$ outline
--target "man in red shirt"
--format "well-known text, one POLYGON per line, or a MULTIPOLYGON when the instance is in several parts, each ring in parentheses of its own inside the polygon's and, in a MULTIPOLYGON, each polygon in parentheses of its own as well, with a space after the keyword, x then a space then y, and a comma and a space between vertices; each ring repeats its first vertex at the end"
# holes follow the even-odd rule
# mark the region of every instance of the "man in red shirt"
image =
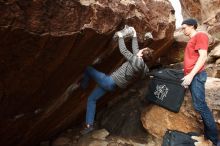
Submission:
POLYGON ((204 66, 207 58, 208 42, 208 37, 205 33, 196 31, 197 25, 197 21, 194 19, 187 19, 182 22, 182 29, 184 34, 190 38, 189 42, 188 42, 184 52, 184 73, 185 75, 183 79, 182 85, 186 87, 188 86, 190 90, 192 97, 193 107, 194 105, 195 110, 199 112, 202 118, 204 126, 204 136, 205 140, 201 141, 200 142, 201 139, 202 138, 193 136, 192 138, 198 140, 199 142, 196 142, 195 145, 202 145, 204 146, 211 142, 215 145, 217 145, 218 138, 218 134, 216 125, 212 114, 206 103, 205 98, 205 84, 207 77, 206 71, 204 70, 204 66))

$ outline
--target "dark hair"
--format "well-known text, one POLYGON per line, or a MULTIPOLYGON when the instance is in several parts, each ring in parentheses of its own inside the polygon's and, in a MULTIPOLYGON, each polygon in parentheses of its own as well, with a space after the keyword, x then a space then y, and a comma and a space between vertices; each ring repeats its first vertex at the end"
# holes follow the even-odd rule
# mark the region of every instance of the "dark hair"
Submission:
POLYGON ((143 57, 144 62, 148 62, 148 61, 152 60, 153 56, 153 50, 148 48, 149 49, 143 50, 142 55, 143 53, 142 59, 143 57))
POLYGON ((197 21, 194 19, 190 18, 185 20, 182 22, 182 26, 184 24, 191 26, 193 26, 195 30, 196 28, 197 30, 197 21))

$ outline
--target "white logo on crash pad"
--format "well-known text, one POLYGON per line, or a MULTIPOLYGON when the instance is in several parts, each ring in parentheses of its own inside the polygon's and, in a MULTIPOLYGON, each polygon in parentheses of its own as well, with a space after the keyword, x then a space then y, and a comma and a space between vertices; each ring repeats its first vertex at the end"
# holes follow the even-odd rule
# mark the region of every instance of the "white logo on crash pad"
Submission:
POLYGON ((157 85, 156 88, 155 92, 154 93, 154 94, 158 99, 163 100, 167 95, 169 89, 165 86, 167 85, 157 85))

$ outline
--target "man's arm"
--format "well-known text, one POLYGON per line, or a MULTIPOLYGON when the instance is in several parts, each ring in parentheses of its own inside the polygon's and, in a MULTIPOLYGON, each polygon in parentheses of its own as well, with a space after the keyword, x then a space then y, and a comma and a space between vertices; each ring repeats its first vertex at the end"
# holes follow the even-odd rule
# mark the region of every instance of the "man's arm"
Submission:
POLYGON ((198 51, 199 53, 199 57, 194 67, 191 72, 182 79, 183 80, 182 84, 183 86, 187 86, 191 84, 193 78, 198 72, 205 63, 207 58, 207 50, 199 49, 198 51))
POLYGON ((132 50, 133 54, 137 54, 139 52, 139 48, 138 44, 137 37, 132 37, 132 50))
POLYGON ((124 39, 121 37, 120 36, 118 42, 119 40, 118 44, 119 42, 119 49, 121 53, 126 59, 127 60, 129 61, 129 59, 130 61, 133 55, 126 47, 125 42, 124 44, 124 39))
POLYGON ((198 73, 198 72, 205 63, 207 58, 207 50, 200 50, 202 49, 198 50, 199 54, 199 57, 194 67, 190 73, 191 74, 194 76, 196 76, 194 75, 198 73))

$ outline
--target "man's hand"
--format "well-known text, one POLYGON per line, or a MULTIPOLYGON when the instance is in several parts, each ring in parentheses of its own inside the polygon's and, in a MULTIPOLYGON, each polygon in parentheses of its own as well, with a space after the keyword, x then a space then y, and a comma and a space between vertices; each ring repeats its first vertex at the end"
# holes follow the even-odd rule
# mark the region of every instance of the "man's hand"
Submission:
POLYGON ((140 50, 139 51, 137 54, 138 58, 142 58, 143 54, 142 55, 143 50, 144 49, 140 50))
POLYGON ((140 50, 139 51, 137 54, 138 57, 141 58, 143 57, 143 51, 146 50, 147 50, 148 53, 149 51, 149 56, 153 56, 152 55, 153 50, 149 48, 145 47, 147 48, 144 48, 140 50))
POLYGON ((180 80, 184 80, 183 81, 181 85, 185 87, 186 88, 190 85, 192 81, 194 76, 190 74, 189 74, 185 76, 180 80))

